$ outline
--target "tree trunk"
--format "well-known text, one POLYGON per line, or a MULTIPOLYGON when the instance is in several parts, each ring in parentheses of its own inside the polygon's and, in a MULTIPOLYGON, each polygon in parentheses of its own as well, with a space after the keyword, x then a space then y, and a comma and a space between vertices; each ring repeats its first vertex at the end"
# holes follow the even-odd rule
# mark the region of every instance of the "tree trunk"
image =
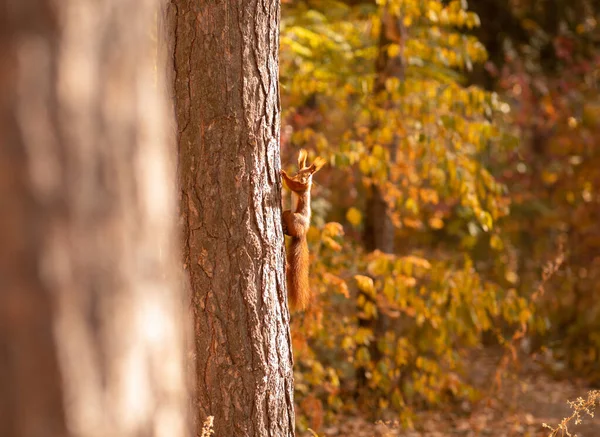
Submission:
POLYGON ((172 263, 174 228, 173 172, 168 164, 163 101, 157 91, 153 64, 156 58, 150 33, 155 6, 151 0, 61 0, 23 0, 19 2, 0 0, 0 219, 0 436, 5 437, 70 436, 181 436, 186 432, 182 301, 172 263))
MULTIPOLYGON (((365 227, 363 237, 364 246, 367 251, 378 251, 391 254, 395 253, 395 229, 390 214, 390 209, 385 199, 380 186, 374 183, 370 186, 365 209, 365 227)), ((391 14, 386 4, 382 9, 381 24, 378 46, 378 54, 375 65, 376 77, 374 88, 375 95, 385 91, 385 84, 388 78, 393 77, 404 78, 404 64, 401 55, 390 57, 388 49, 391 43, 404 44, 400 18, 391 14)), ((359 308, 358 322, 360 327, 370 329, 376 338, 382 338, 389 328, 390 320, 383 312, 379 312, 376 318, 363 317, 359 308)), ((357 385, 356 396, 363 402, 372 400, 374 395, 362 393, 368 388, 368 369, 360 367, 356 371, 357 385)), ((382 356, 378 343, 375 341, 370 343, 369 350, 371 361, 376 364, 382 356)), ((393 143, 383 145, 389 149, 391 158, 395 161, 396 151, 398 144, 395 138, 393 143)), ((374 298, 360 291, 366 301, 377 304, 374 298)), ((383 104, 388 108, 395 103, 389 100, 383 104)), ((375 124, 374 129, 379 128, 375 124)), ((367 404, 365 408, 371 408, 367 404)))
MULTIPOLYGON (((390 211, 379 186, 373 184, 368 195, 365 211, 365 227, 363 239, 365 247, 368 251, 380 250, 385 253, 394 253, 394 226, 390 216, 390 211)), ((393 77, 403 78, 404 72, 404 65, 401 55, 390 57, 388 51, 389 45, 394 43, 403 45, 400 19, 388 12, 388 7, 384 6, 382 12, 380 33, 378 47, 378 54, 375 67, 376 73, 376 80, 374 86, 374 94, 377 95, 385 90, 385 84, 388 78, 393 77)), ((397 144, 385 144, 390 150, 391 158, 395 160, 397 144)), ((392 105, 391 101, 386 105, 392 105)))
POLYGON ((189 0, 172 0, 169 13, 174 45, 174 84, 178 125, 179 175, 181 187, 181 211, 185 230, 184 260, 192 289, 192 303, 195 320, 197 383, 197 419, 200 423, 208 416, 215 416, 215 436, 294 436, 292 355, 284 271, 284 243, 281 225, 281 195, 279 141, 280 119, 278 79, 279 5, 278 0, 230 0, 219 2, 200 2, 189 0))
POLYGON ((367 198, 365 220, 364 240, 365 250, 370 251, 379 250, 385 253, 394 253, 394 227, 389 212, 389 208, 381 192, 381 188, 374 184, 370 188, 369 198, 367 198))

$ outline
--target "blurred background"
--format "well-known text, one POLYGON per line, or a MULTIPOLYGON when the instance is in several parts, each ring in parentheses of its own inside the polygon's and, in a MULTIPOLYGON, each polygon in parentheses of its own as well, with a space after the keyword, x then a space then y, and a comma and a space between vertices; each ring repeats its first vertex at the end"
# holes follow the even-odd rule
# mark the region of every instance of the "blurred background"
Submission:
MULTIPOLYGON (((570 413, 565 400, 600 385, 600 166, 600 4, 591 0, 477 0, 303 1, 283 0, 280 63, 282 107, 282 162, 292 164, 301 146, 331 163, 317 175, 313 193, 313 226, 310 231, 312 288, 319 298, 307 312, 293 317, 297 414, 300 430, 321 430, 328 435, 360 435, 358 424, 352 431, 333 424, 340 415, 357 413, 364 418, 398 421, 383 427, 389 434, 405 425, 430 435, 477 435, 482 428, 494 435, 549 435, 540 423, 557 421, 570 413), (503 423, 503 431, 495 431, 493 423, 503 423)), ((600 424, 591 421, 583 435, 600 435, 600 424)))

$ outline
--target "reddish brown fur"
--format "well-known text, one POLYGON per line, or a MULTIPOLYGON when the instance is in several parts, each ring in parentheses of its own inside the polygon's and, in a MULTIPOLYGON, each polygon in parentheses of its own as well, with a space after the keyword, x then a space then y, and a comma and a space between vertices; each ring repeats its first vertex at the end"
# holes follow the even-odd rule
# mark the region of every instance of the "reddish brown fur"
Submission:
POLYGON ((311 297, 309 282, 309 252, 307 242, 305 237, 292 237, 291 243, 287 255, 287 271, 286 271, 289 300, 292 308, 299 309, 303 309, 307 307, 311 297))
POLYGON ((292 237, 287 256, 287 266, 286 272, 289 301, 293 309, 305 309, 311 298, 309 282, 309 254, 306 233, 309 229, 311 216, 310 201, 310 191, 312 180, 312 175, 320 169, 326 162, 321 158, 317 158, 311 166, 306 167, 306 152, 301 150, 298 161, 299 169, 298 173, 292 177, 282 170, 281 174, 288 188, 298 196, 298 201, 295 211, 287 210, 283 212, 282 222, 285 234, 292 237))

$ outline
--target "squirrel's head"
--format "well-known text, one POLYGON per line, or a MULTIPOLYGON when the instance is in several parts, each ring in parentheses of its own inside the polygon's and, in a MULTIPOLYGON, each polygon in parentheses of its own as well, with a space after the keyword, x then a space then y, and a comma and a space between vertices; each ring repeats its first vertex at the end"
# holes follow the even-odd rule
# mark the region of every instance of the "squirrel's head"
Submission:
POLYGON ((306 166, 307 154, 306 150, 301 149, 298 158, 298 165, 299 169, 297 173, 290 177, 283 169, 281 172, 286 184, 291 191, 299 193, 305 192, 311 188, 312 180, 312 176, 324 166, 326 162, 326 160, 318 156, 310 166, 306 166))

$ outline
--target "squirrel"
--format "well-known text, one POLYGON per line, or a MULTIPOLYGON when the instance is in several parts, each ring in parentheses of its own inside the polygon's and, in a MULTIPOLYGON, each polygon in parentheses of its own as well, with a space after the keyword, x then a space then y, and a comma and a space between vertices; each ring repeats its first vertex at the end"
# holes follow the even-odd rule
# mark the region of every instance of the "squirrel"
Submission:
POLYGON ((312 165, 306 167, 307 153, 303 148, 299 153, 298 160, 299 171, 291 177, 282 169, 281 175, 285 183, 292 193, 292 210, 283 211, 282 222, 284 234, 291 237, 291 242, 287 254, 286 276, 289 300, 292 308, 300 310, 305 309, 310 300, 311 296, 309 285, 309 254, 306 234, 310 226, 311 212, 311 188, 313 175, 322 168, 326 162, 323 158, 317 157, 312 165))

